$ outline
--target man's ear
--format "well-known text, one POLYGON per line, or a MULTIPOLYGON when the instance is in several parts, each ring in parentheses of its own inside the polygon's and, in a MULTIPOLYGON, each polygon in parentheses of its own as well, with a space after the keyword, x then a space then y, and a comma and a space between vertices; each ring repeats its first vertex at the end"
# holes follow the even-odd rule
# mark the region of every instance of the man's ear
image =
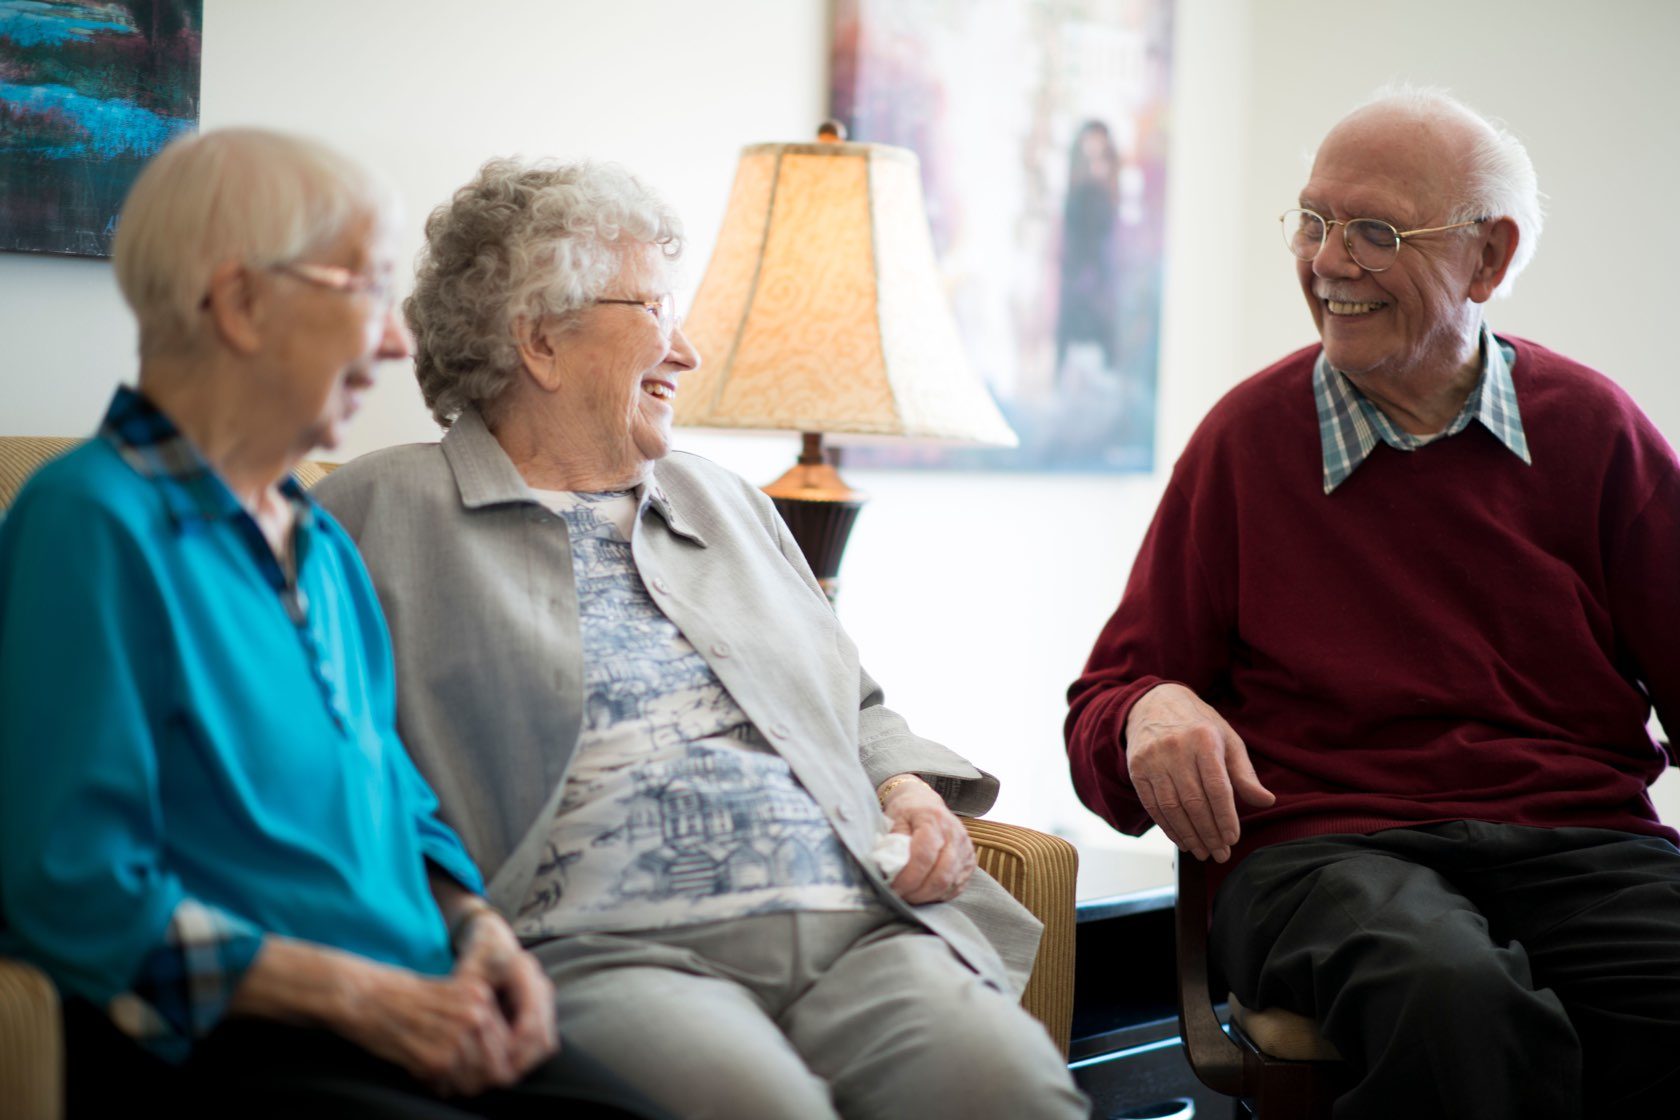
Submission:
POLYGON ((257 304, 258 296, 250 269, 239 261, 223 261, 213 270, 203 304, 218 340, 237 353, 249 356, 261 349, 261 330, 257 304))
POLYGON ((1476 269, 1471 278, 1469 295, 1471 300, 1478 303, 1486 302, 1504 279, 1514 257, 1520 238, 1520 232, 1514 220, 1507 216, 1491 221, 1491 228, 1484 234, 1476 264, 1476 269))
POLYGON ((557 331, 552 319, 521 316, 514 321, 513 329, 517 348, 525 371, 544 391, 554 392, 561 383, 561 360, 556 340, 557 331))

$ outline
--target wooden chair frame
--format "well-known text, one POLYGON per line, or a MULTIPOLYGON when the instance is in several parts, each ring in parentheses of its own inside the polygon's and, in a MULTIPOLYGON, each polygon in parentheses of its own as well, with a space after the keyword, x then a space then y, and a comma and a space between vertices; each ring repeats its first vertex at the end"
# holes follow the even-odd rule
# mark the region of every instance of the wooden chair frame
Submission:
POLYGON ((1262 1120, 1327 1120, 1334 1099, 1346 1087, 1347 1067, 1341 1062, 1284 1060, 1262 1052, 1234 1023, 1229 1034, 1220 1019, 1209 984, 1207 941, 1211 909, 1205 864, 1181 852, 1177 860, 1178 895, 1175 916, 1175 936, 1178 958, 1177 979, 1180 1026, 1186 1057, 1198 1079, 1213 1090, 1238 1099, 1238 1116, 1244 1108, 1262 1120))

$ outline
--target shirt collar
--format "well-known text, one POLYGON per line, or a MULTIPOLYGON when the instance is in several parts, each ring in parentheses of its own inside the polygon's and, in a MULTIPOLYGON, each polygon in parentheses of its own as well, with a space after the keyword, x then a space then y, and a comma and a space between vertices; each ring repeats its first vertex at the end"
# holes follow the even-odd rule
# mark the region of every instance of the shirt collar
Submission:
MULTIPOLYGON (((537 500, 476 409, 469 407, 458 416, 443 439, 441 446, 452 469, 463 505, 470 509, 509 503, 533 503, 537 500)), ((706 542, 681 515, 658 482, 656 463, 653 478, 637 487, 638 520, 642 511, 650 506, 658 512, 673 532, 705 548, 706 542)))
POLYGON ((441 448, 453 474, 462 503, 468 510, 507 503, 528 503, 537 501, 476 409, 469 407, 458 415, 441 442, 441 448))
MULTIPOLYGON (((121 385, 113 397, 98 432, 136 473, 158 484, 169 512, 178 525, 191 520, 215 521, 249 515, 220 476, 180 429, 140 391, 121 385)), ((306 530, 314 523, 313 504, 295 478, 289 475, 281 484, 281 491, 294 506, 298 528, 306 530)))
POLYGON ((682 515, 657 480, 659 465, 655 464, 653 477, 644 486, 644 508, 651 506, 665 521, 672 532, 689 540, 700 547, 708 547, 705 540, 682 515))
POLYGON ((1413 451, 1432 442, 1459 434, 1475 419, 1524 463, 1531 463, 1511 372, 1515 357, 1514 349, 1483 326, 1480 343, 1483 373, 1459 412, 1443 432, 1430 436, 1415 436, 1400 429, 1343 374, 1331 367, 1322 349, 1315 364, 1313 382, 1321 438, 1324 493, 1330 494, 1367 459, 1380 441, 1401 451, 1413 451))

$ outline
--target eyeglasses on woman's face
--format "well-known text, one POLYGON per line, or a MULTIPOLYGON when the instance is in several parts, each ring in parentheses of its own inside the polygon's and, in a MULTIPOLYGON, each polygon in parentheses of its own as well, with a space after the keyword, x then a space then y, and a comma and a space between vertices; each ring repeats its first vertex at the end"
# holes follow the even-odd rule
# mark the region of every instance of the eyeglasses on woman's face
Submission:
MULTIPOLYGON (((372 273, 360 272, 346 267, 299 261, 286 261, 256 267, 287 276, 318 288, 342 294, 367 296, 372 307, 384 315, 394 307, 396 290, 393 275, 389 269, 372 273)), ((211 306, 211 296, 207 292, 198 303, 201 311, 211 306)))
POLYGON ((395 288, 393 277, 389 272, 363 273, 339 266, 293 261, 272 265, 272 270, 321 288, 346 294, 364 294, 381 309, 388 308, 394 303, 395 288))
POLYGON ((674 296, 668 292, 652 300, 611 298, 599 298, 593 301, 597 304, 641 307, 653 317, 662 336, 668 340, 681 323, 681 317, 677 314, 674 296))

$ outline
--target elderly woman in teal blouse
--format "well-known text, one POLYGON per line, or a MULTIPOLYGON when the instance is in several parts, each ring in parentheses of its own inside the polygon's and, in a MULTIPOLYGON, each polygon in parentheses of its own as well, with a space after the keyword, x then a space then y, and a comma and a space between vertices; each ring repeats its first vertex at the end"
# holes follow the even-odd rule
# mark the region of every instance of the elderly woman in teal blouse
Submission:
POLYGON ((0 949, 41 965, 66 997, 71 1112, 112 1116, 153 1095, 229 1115, 509 1116, 536 1097, 568 1115, 625 1115, 609 1102, 632 1099, 576 1054, 557 1059, 551 985, 480 895, 482 880, 396 738, 390 645, 373 589, 348 537, 305 496, 290 471, 313 446, 333 447, 382 360, 406 358, 409 338, 391 311, 389 209, 374 182, 351 162, 311 142, 260 131, 227 131, 176 142, 148 167, 129 196, 115 246, 115 275, 141 326, 139 389, 119 388, 96 439, 38 472, 0 529, 0 949))

